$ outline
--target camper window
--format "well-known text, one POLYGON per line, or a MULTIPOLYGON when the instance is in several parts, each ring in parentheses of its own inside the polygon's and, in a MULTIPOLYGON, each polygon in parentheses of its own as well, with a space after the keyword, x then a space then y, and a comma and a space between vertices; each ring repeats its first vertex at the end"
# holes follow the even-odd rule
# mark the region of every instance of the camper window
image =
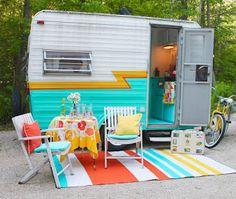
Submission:
POLYGON ((56 51, 52 51, 46 50, 43 52, 44 56, 44 60, 43 67, 45 73, 56 73, 65 72, 81 74, 90 75, 92 70, 91 69, 91 61, 92 61, 90 52, 82 52, 56 51))

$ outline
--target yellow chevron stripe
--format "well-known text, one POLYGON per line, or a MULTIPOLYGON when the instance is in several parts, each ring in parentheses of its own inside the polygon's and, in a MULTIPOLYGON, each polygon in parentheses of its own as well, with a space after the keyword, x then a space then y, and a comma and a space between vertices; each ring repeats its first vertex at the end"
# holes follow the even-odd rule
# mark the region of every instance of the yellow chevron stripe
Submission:
POLYGON ((204 175, 209 175, 209 174, 203 171, 192 164, 181 158, 172 154, 171 152, 165 150, 161 150, 163 153, 169 156, 185 165, 189 167, 193 170, 200 174, 201 175, 206 176, 204 175))
POLYGON ((145 71, 112 71, 112 72, 116 79, 116 81, 108 82, 30 82, 29 81, 28 86, 30 90, 59 89, 128 89, 131 87, 130 86, 126 80, 126 78, 146 78, 147 76, 147 72, 145 71))
POLYGON ((217 175, 222 174, 221 172, 207 165, 196 159, 195 159, 192 157, 186 154, 181 154, 181 155, 197 164, 206 169, 213 172, 213 173, 217 175))

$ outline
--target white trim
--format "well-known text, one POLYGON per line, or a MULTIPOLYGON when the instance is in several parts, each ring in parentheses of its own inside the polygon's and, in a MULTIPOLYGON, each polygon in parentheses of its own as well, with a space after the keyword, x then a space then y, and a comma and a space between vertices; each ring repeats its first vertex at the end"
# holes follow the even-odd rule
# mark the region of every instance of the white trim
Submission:
POLYGON ((91 54, 93 53, 90 51, 79 51, 63 50, 49 50, 45 49, 43 50, 44 58, 45 59, 52 59, 67 60, 87 60, 91 61, 92 59, 91 54), (58 52, 65 53, 82 53, 86 54, 86 52, 89 56, 90 57, 86 59, 82 58, 71 58, 73 57, 69 58, 62 58, 64 57, 60 58, 53 58, 47 57, 47 52, 53 52, 60 53, 58 52))
MULTIPOLYGON (((158 18, 143 16, 125 15, 111 14, 101 13, 83 12, 68 11, 56 10, 41 10, 33 16, 33 19, 34 19, 39 16, 37 15, 48 13, 68 14, 82 15, 99 16, 107 16, 112 17, 129 18, 140 19, 153 20, 163 22, 173 22, 179 25, 181 23, 186 23, 194 25, 199 27, 199 25, 198 23, 194 21, 180 20, 175 19, 171 19, 165 18, 167 19, 162 18, 158 18)), ((155 24, 153 21, 152 24, 155 24)), ((32 20, 33 23, 34 20, 32 20)))

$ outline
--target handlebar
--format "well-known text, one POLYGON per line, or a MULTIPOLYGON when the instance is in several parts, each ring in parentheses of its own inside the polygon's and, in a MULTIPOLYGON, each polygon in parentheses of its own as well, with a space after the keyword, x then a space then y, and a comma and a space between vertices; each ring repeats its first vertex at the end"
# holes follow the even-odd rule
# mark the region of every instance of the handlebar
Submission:
POLYGON ((219 100, 220 103, 224 103, 234 106, 236 106, 236 100, 235 102, 233 98, 236 98, 236 95, 232 95, 229 97, 225 97, 217 95, 216 88, 212 87, 212 90, 214 90, 216 96, 219 100))
POLYGON ((226 98, 221 96, 217 96, 219 99, 221 104, 222 103, 226 103, 232 105, 236 105, 236 102, 232 99, 235 97, 236 97, 235 95, 231 95, 230 97, 226 98))

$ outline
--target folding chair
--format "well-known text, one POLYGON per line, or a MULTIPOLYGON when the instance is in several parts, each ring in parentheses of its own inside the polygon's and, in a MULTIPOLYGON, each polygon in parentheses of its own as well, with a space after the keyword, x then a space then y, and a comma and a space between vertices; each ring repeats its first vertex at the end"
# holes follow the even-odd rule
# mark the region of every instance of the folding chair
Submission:
POLYGON ((125 136, 125 140, 123 136, 119 137, 118 135, 114 135, 116 128, 118 120, 118 116, 125 116, 132 115, 136 114, 136 107, 105 107, 104 109, 105 129, 104 135, 105 145, 105 168, 107 168, 107 163, 108 159, 141 159, 142 166, 143 168, 143 150, 142 131, 142 127, 140 122, 139 129, 139 133, 140 134, 136 135, 125 136), (136 154, 138 155, 132 156, 108 156, 108 144, 109 142, 114 145, 119 145, 136 144, 136 154), (140 148, 140 157, 138 154, 138 148, 140 148))
MULTIPOLYGON (((57 188, 61 188, 61 187, 58 176, 62 174, 68 167, 69 171, 72 176, 73 174, 72 166, 70 160, 67 155, 69 151, 71 145, 70 142, 66 141, 55 142, 51 142, 50 136, 42 135, 43 136, 27 137, 23 137, 23 129, 24 123, 30 123, 34 122, 34 120, 31 113, 25 113, 27 114, 20 115, 12 118, 12 119, 21 147, 26 158, 29 166, 30 171, 27 172, 22 178, 19 182, 19 184, 23 184, 25 183, 38 173, 38 172, 48 161, 50 164, 52 172, 55 182, 57 188), (33 153, 42 153, 45 157, 44 161, 37 165, 34 165, 32 161, 29 153, 28 153, 24 142, 28 140, 33 140, 35 139, 43 139, 44 141, 45 142, 35 149, 33 153), (57 172, 53 158, 56 155, 66 155, 66 158, 67 164, 62 170, 57 172), (50 143, 49 141, 50 138, 50 143)), ((63 130, 60 128, 56 128, 52 129, 46 129, 41 131, 41 133, 44 133, 48 131, 63 130)))

